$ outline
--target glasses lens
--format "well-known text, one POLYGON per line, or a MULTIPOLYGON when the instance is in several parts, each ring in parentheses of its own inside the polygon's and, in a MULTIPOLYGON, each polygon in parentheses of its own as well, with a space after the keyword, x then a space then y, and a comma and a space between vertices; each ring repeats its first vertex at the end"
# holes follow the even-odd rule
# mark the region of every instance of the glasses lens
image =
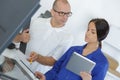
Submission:
POLYGON ((72 16, 72 12, 70 12, 66 15, 69 17, 72 16))
POLYGON ((72 14, 72 12, 69 12, 65 13, 67 12, 58 11, 53 8, 53 10, 59 14, 59 16, 63 16, 67 15, 65 16, 70 17, 72 14))
POLYGON ((65 16, 69 17, 73 14, 70 12, 66 13, 64 12, 60 12, 59 15, 61 16, 65 16))

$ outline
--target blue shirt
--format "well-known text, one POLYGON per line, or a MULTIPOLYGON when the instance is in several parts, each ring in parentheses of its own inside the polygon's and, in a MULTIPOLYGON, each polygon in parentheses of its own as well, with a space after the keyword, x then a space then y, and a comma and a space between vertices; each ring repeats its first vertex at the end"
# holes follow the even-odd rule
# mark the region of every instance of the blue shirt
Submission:
MULTIPOLYGON (((53 68, 45 74, 46 78, 46 80, 82 80, 80 76, 76 74, 75 74, 72 72, 66 69, 66 65, 68 62, 73 52, 78 52, 76 53, 82 54, 83 50, 85 46, 85 45, 83 46, 74 46, 69 49, 55 64, 53 68)), ((105 56, 103 54, 100 48, 97 49, 97 50, 86 56, 87 58, 95 62, 96 64, 96 65, 92 71, 91 73, 92 77, 92 80, 104 80, 104 78, 108 69, 108 65, 109 65, 107 60, 105 56)))

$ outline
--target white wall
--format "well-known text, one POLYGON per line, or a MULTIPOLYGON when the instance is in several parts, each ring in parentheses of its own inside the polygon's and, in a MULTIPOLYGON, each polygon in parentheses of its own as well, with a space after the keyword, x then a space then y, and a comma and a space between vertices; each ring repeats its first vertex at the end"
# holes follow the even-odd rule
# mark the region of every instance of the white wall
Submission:
POLYGON ((102 5, 103 3, 102 9, 102 13, 103 17, 107 18, 109 20, 110 24, 117 26, 119 26, 120 28, 120 23, 119 25, 120 21, 119 23, 120 19, 120 0, 103 0, 102 5))
POLYGON ((89 0, 80 0, 72 1, 74 0, 69 0, 70 2, 73 14, 72 18, 71 16, 72 20, 71 18, 68 23, 71 23, 69 25, 72 33, 74 34, 75 39, 74 44, 81 44, 84 40, 84 34, 80 33, 82 32, 85 32, 89 21, 91 18, 98 17, 100 15, 101 7, 101 0, 97 1, 99 0, 91 0, 93 1, 89 0), (94 6, 93 4, 94 2, 94 6), (97 9, 96 7, 97 5, 97 9))
MULTIPOLYGON (((118 27, 120 30, 120 23, 119 25, 120 17, 120 0, 69 0, 69 2, 70 2, 73 14, 70 18, 67 23, 68 27, 67 27, 71 32, 74 36, 75 40, 74 39, 73 45, 83 44, 84 42, 84 33, 86 30, 88 23, 90 19, 98 17, 105 18, 113 28, 114 28, 118 27)), ((104 43, 105 46, 103 48, 104 52, 108 53, 109 54, 115 58, 116 60, 115 56, 117 56, 117 60, 119 61, 120 57, 119 58, 120 54, 119 52, 120 50, 117 49, 117 47, 111 46, 110 46, 111 44, 104 43)), ((41 0, 40 4, 42 5, 42 6, 33 17, 34 20, 42 11, 44 13, 45 10, 50 10, 53 2, 55 0, 41 0)), ((111 43, 112 40, 113 42, 115 41, 110 38, 111 36, 112 38, 111 34, 110 35, 106 41, 106 42, 111 43), (108 42, 109 41, 111 42, 108 42)), ((112 29, 112 33, 115 34, 112 36, 118 36, 118 33, 114 33, 116 32, 112 29)), ((115 37, 118 38, 115 40, 120 41, 120 38, 119 37, 115 37)), ((119 73, 120 71, 120 66, 118 69, 119 73)))

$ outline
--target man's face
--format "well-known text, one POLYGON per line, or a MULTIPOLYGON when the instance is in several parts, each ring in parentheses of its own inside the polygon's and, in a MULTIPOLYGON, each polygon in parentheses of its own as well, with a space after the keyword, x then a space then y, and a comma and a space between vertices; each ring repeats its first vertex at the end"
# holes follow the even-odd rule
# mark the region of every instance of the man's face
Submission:
POLYGON ((71 12, 70 5, 69 4, 65 4, 60 2, 59 5, 58 4, 56 8, 55 6, 52 10, 52 17, 54 20, 55 24, 59 25, 63 25, 61 26, 65 25, 66 21, 67 23, 68 18, 72 13, 71 12))

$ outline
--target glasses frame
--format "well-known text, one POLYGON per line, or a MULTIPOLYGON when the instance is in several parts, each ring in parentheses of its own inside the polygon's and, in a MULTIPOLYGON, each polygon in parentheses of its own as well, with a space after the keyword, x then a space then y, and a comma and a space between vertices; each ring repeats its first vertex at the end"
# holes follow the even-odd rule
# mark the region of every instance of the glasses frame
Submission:
POLYGON ((59 16, 65 16, 66 15, 68 17, 72 16, 72 12, 68 12, 58 11, 57 10, 53 8, 53 10, 59 14, 59 16))

